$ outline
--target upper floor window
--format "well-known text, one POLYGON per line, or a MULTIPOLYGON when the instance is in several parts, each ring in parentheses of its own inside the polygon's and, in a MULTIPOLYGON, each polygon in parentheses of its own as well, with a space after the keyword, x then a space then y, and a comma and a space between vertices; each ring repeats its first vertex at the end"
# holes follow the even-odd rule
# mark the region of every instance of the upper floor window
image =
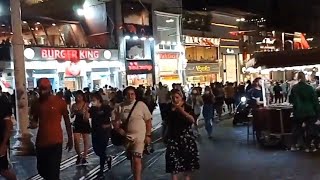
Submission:
POLYGON ((157 34, 158 39, 159 43, 159 49, 164 50, 176 50, 178 42, 179 44, 180 42, 180 17, 179 15, 164 13, 160 12, 156 12, 157 34))
MULTIPOLYGON (((22 24, 22 34, 25 45, 34 46, 50 46, 57 47, 61 46, 72 47, 87 47, 88 43, 84 32, 82 28, 79 24, 55 23, 43 22, 45 23, 35 21, 37 22, 29 21, 31 22, 23 21, 22 24)), ((3 27, 0 23, 0 43, 3 42, 3 44, 11 44, 12 34, 9 27, 3 24, 3 27)))
POLYGON ((217 47, 213 47, 195 46, 186 46, 186 51, 185 49, 186 56, 186 60, 187 58, 188 62, 208 62, 212 63, 217 61, 218 57, 218 52, 217 47))

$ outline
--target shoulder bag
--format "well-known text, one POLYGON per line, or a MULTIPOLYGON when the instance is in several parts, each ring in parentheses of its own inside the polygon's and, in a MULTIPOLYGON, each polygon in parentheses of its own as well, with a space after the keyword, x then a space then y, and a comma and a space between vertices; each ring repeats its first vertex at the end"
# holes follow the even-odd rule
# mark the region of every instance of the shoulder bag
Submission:
MULTIPOLYGON (((113 129, 111 131, 111 140, 112 144, 116 146, 120 146, 124 145, 126 138, 126 136, 121 135, 117 130, 113 129)), ((130 118, 138 102, 139 101, 136 101, 133 106, 129 113, 128 117, 127 117, 125 122, 123 122, 123 126, 125 131, 126 131, 129 121, 130 118)))

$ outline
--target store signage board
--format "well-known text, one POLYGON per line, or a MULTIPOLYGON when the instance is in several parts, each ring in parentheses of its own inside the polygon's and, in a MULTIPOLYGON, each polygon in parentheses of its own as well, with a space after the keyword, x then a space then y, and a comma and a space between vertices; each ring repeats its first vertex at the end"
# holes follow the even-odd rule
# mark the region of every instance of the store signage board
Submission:
POLYGON ((53 60, 68 61, 77 62, 81 60, 93 61, 94 60, 109 60, 118 59, 117 56, 116 58, 117 54, 114 50, 96 49, 89 49, 81 48, 77 49, 69 48, 49 48, 33 47, 29 47, 31 48, 26 48, 24 51, 24 55, 27 60, 53 60))
POLYGON ((83 59, 84 60, 94 60, 99 59, 99 51, 97 50, 87 50, 69 49, 48 49, 42 48, 41 51, 41 58, 45 59, 60 60, 65 60, 78 61, 83 59))
POLYGON ((183 37, 184 39, 184 43, 186 44, 190 44, 202 46, 214 46, 218 47, 220 44, 220 39, 218 38, 213 38, 201 37, 187 36, 187 35, 183 37))
POLYGON ((162 59, 179 59, 179 53, 159 53, 159 58, 162 59))
POLYGON ((130 74, 145 74, 152 73, 153 69, 153 66, 152 61, 148 60, 143 61, 141 60, 139 61, 128 61, 127 64, 127 73, 130 74))
POLYGON ((187 74, 202 74, 215 73, 219 73, 219 64, 217 63, 188 63, 186 69, 187 74))
POLYGON ((209 66, 196 66, 195 68, 197 72, 210 72, 211 71, 211 67, 209 66))

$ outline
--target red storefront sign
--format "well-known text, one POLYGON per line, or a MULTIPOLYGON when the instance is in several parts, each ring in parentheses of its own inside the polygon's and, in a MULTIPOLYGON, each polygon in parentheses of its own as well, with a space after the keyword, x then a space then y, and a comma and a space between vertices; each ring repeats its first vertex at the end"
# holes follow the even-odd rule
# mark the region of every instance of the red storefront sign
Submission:
POLYGON ((99 51, 97 50, 92 50, 74 49, 60 49, 46 48, 42 48, 41 51, 41 58, 46 59, 63 60, 68 61, 68 60, 72 61, 87 60, 94 60, 99 59, 99 51))
POLYGON ((154 67, 150 64, 140 64, 137 62, 129 62, 128 66, 128 70, 131 71, 151 71, 153 68, 154 67))
POLYGON ((178 59, 179 57, 179 53, 159 53, 160 59, 178 59))

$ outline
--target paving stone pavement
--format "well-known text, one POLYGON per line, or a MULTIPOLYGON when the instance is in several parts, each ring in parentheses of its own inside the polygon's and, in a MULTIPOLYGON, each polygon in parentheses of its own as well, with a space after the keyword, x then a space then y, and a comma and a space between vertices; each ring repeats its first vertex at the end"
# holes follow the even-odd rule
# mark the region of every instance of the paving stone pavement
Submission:
MULTIPOLYGON (((300 152, 292 152, 277 148, 262 148, 252 142, 247 143, 246 134, 246 127, 241 126, 233 127, 230 118, 226 118, 226 120, 214 125, 213 139, 209 140, 203 127, 203 121, 199 121, 202 125, 200 132, 201 136, 198 139, 198 143, 200 155, 200 170, 193 174, 193 179, 200 180, 289 180, 320 180, 320 152, 311 154, 300 152)), ((143 173, 143 180, 165 180, 170 179, 170 175, 165 173, 165 149, 161 142, 157 144, 156 149, 160 156, 152 158, 151 165, 146 163, 143 173)), ((130 166, 129 162, 125 161, 112 169, 107 175, 106 179, 115 180, 119 179, 122 180, 131 179, 129 170, 130 166)), ((22 157, 25 159, 14 164, 15 169, 18 173, 20 179, 24 180, 28 171, 32 171, 29 168, 34 169, 35 164, 31 157, 22 157), (27 173, 21 176, 21 171, 27 173), (29 167, 27 170, 23 168, 29 167)), ((80 172, 72 172, 72 176, 68 177, 61 177, 62 180, 77 179, 74 175, 80 172)), ((150 160, 150 158, 146 158, 145 161, 150 160)))
MULTIPOLYGON (((252 142, 247 143, 246 134, 246 127, 233 127, 230 119, 220 123, 215 127, 212 140, 209 140, 206 136, 206 132, 202 127, 201 132, 201 137, 198 141, 200 156, 200 170, 193 174, 193 179, 202 180, 285 180, 320 180, 320 172, 318 167, 320 167, 320 153, 292 152, 277 148, 271 148, 265 149, 260 147, 252 142)), ((148 180, 152 179, 157 180, 165 180, 170 179, 170 175, 164 173, 165 171, 165 156, 163 155, 154 166, 144 171, 144 180, 148 180)))

